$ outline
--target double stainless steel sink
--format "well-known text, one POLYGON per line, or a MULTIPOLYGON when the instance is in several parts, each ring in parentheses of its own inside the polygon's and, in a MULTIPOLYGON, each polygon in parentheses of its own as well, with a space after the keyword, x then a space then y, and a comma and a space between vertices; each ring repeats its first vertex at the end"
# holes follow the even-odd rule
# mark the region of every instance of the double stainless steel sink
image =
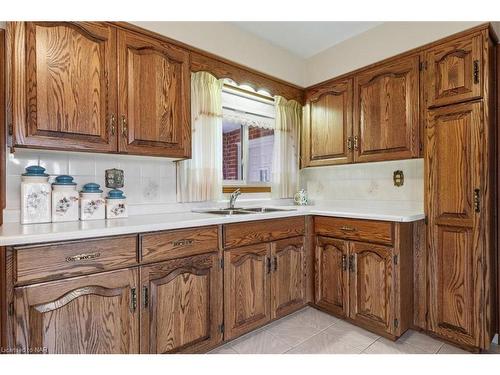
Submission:
POLYGON ((242 215, 260 213, 287 212, 285 211, 294 211, 297 209, 287 208, 288 209, 282 208, 258 207, 251 207, 249 208, 231 208, 209 209, 199 209, 193 210, 193 212, 202 213, 206 213, 220 215, 242 215))

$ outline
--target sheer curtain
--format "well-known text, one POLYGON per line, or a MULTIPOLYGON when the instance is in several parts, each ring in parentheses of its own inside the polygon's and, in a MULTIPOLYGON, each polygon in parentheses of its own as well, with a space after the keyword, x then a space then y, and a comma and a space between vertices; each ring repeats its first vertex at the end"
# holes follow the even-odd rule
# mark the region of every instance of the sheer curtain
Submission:
POLYGON ((296 191, 298 183, 299 159, 299 132, 302 115, 302 106, 297 102, 293 100, 288 100, 277 95, 275 98, 276 116, 275 129, 275 140, 272 173, 272 194, 274 198, 291 198, 296 191))
POLYGON ((222 192, 222 108, 221 97, 223 82, 206 72, 198 72, 191 75, 191 106, 192 128, 192 159, 179 162, 177 166, 177 201, 182 202, 190 202, 220 199, 222 192))

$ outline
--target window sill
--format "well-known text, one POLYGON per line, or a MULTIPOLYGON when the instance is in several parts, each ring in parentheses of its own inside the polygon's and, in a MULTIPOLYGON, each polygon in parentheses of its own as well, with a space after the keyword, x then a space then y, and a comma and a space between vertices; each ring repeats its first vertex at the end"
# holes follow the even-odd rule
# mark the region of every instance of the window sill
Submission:
POLYGON ((271 187, 269 186, 250 186, 242 185, 244 186, 232 185, 226 185, 228 186, 223 186, 222 191, 224 193, 231 193, 238 189, 243 193, 270 193, 271 191, 271 187))

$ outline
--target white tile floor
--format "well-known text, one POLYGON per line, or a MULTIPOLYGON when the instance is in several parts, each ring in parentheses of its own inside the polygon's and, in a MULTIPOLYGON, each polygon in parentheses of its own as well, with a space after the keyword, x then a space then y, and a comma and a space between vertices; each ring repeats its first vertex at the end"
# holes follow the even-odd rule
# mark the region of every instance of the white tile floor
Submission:
MULTIPOLYGON (((467 352, 426 335, 412 330, 406 332, 398 341, 394 342, 315 309, 310 307, 306 308, 245 335, 210 352, 212 354, 279 354, 283 353, 292 354, 357 354, 361 353, 374 354, 469 354, 467 352)), ((490 353, 500 353, 500 347, 493 344, 490 353)))

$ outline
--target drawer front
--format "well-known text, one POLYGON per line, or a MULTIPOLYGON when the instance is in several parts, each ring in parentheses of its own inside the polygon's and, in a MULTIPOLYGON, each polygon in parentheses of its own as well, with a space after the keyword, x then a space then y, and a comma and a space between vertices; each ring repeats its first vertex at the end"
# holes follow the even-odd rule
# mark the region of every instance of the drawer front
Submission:
POLYGON ((367 220, 327 217, 316 216, 314 220, 316 233, 324 236, 359 241, 375 243, 387 245, 392 245, 394 236, 392 222, 387 222, 367 220))
POLYGON ((259 243, 273 241, 275 240, 303 235, 305 231, 305 221, 304 217, 293 217, 295 218, 277 219, 273 219, 251 222, 237 223, 224 225, 224 248, 230 248, 259 243))
POLYGON ((116 237, 101 239, 91 239, 79 241, 72 241, 40 245, 15 247, 16 267, 15 273, 17 285, 35 281, 50 280, 116 269, 131 266, 137 264, 137 235, 116 237))
POLYGON ((141 242, 141 261, 147 263, 171 259, 188 256, 206 253, 218 250, 218 230, 216 226, 160 232, 145 234, 140 236, 141 242))

